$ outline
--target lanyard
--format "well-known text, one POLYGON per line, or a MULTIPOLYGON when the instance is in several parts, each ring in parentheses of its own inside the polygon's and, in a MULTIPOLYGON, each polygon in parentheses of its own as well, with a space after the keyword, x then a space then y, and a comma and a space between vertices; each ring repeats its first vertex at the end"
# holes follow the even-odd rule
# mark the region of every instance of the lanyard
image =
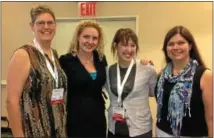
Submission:
POLYGON ((44 54, 44 53, 39 44, 36 40, 35 38, 33 41, 35 46, 42 54, 45 58, 47 67, 54 79, 55 79, 56 83, 56 88, 58 88, 58 74, 57 69, 55 63, 55 61, 52 50, 51 51, 51 60, 52 60, 54 65, 54 69, 52 68, 50 63, 47 59, 47 58, 44 54))
POLYGON ((132 59, 127 71, 124 78, 121 85, 121 78, 120 73, 119 64, 117 64, 117 85, 118 99, 118 103, 122 102, 121 101, 121 98, 123 90, 125 83, 127 80, 132 68, 134 64, 134 60, 132 59))

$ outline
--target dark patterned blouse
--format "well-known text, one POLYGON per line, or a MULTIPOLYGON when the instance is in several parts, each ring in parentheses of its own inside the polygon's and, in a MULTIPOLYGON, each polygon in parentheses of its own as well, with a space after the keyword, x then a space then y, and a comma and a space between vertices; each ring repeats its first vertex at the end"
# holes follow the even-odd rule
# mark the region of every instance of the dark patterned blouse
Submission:
POLYGON ((52 90, 56 88, 55 81, 48 69, 46 65, 46 61, 44 56, 40 52, 37 48, 32 46, 26 45, 20 48, 26 50, 29 55, 31 65, 29 75, 24 85, 20 101, 21 112, 22 120, 22 124, 25 137, 66 137, 65 126, 66 128, 66 117, 67 113, 66 112, 67 90, 67 82, 66 76, 60 66, 58 61, 58 57, 57 52, 53 50, 55 60, 55 64, 57 68, 58 74, 58 88, 64 88, 64 103, 51 104, 51 100, 52 90))

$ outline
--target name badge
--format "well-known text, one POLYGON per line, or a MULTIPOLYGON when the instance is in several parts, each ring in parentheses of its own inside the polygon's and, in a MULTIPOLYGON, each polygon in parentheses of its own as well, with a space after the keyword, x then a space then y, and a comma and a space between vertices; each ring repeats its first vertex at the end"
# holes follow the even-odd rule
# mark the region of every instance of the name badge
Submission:
POLYGON ((112 116, 113 120, 117 121, 124 122, 126 121, 125 116, 125 109, 120 107, 113 107, 113 118, 112 116))
POLYGON ((63 96, 64 92, 64 88, 60 88, 58 89, 53 89, 51 98, 51 102, 52 106, 53 104, 64 103, 64 99, 63 96))

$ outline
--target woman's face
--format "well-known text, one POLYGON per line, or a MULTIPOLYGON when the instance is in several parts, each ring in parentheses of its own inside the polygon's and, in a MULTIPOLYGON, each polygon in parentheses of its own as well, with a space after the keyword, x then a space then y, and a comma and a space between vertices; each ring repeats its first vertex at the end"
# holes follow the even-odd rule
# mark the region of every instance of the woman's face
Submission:
POLYGON ((173 61, 184 61, 190 57, 189 52, 191 50, 191 46, 190 45, 185 38, 180 35, 181 34, 177 34, 175 35, 168 41, 166 51, 167 49, 167 54, 169 58, 173 61))
POLYGON ((121 42, 119 43, 117 47, 117 51, 118 57, 120 61, 130 63, 131 60, 136 57, 136 51, 137 47, 136 44, 131 40, 133 39, 129 39, 128 43, 126 44, 125 44, 121 42))
POLYGON ((35 21, 35 23, 31 24, 31 27, 33 32, 35 36, 38 41, 52 41, 53 38, 55 34, 56 28, 56 24, 54 18, 50 15, 52 14, 47 13, 43 13, 43 14, 38 15, 35 21))
POLYGON ((79 36, 78 40, 79 44, 79 50, 83 50, 81 51, 89 53, 96 49, 99 41, 99 34, 97 30, 98 29, 96 29, 93 27, 86 27, 86 29, 85 27, 79 36))

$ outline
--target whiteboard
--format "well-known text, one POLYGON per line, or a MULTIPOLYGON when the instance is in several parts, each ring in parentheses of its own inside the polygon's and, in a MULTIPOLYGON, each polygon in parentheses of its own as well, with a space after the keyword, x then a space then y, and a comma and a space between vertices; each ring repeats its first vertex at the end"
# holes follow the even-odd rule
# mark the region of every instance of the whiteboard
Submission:
MULTIPOLYGON (((112 54, 111 53, 111 45, 114 35, 118 29, 123 28, 129 28, 136 32, 137 28, 135 27, 137 27, 136 23, 137 17, 110 17, 102 18, 96 17, 98 18, 91 18, 89 19, 94 19, 98 21, 103 30, 104 34, 104 40, 105 44, 104 49, 104 53, 105 53, 108 64, 109 65, 115 63, 116 59, 114 59, 112 54)), ((53 48, 56 49, 59 55, 59 56, 64 54, 68 53, 69 47, 76 27, 79 21, 82 20, 87 19, 85 18, 83 19, 56 19, 57 24, 57 28, 55 37, 52 43, 53 48)))

